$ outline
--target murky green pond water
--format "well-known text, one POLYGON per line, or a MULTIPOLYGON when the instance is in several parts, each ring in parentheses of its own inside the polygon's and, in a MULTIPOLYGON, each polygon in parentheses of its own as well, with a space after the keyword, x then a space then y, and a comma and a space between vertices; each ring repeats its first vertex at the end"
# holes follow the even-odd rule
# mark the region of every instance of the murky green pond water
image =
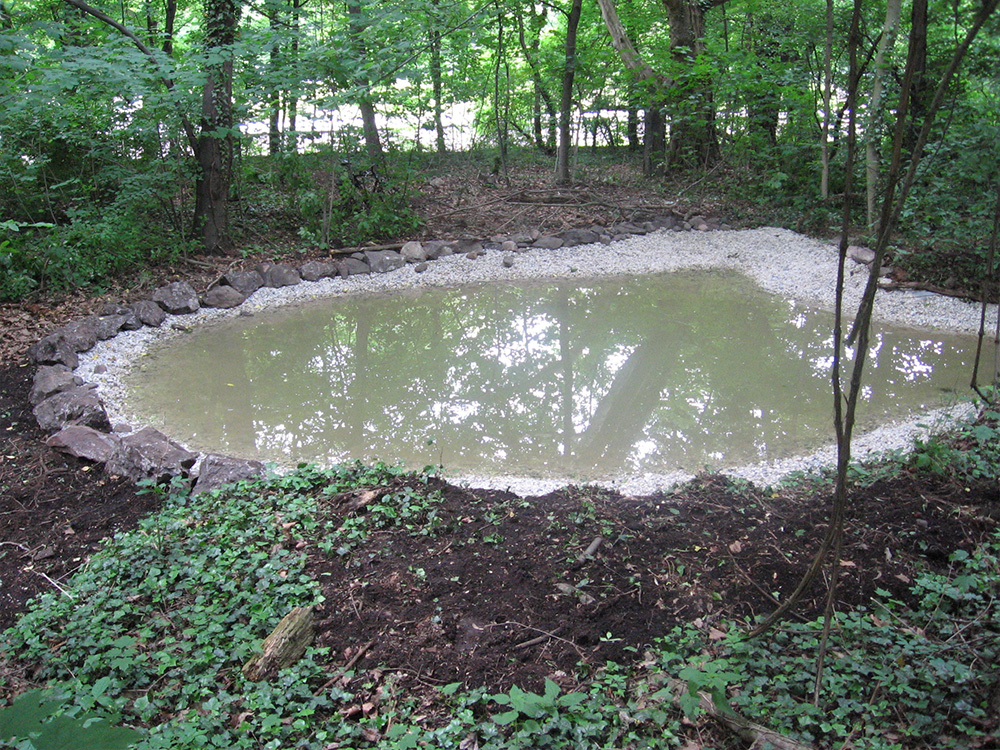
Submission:
MULTIPOLYGON (((768 294, 744 277, 733 273, 691 272, 651 277, 422 290, 389 296, 333 299, 206 327, 150 353, 130 375, 130 409, 192 447, 287 464, 302 461, 330 463, 356 458, 401 462, 415 468, 441 463, 450 473, 598 479, 626 472, 692 471, 786 457, 833 441, 829 377, 832 316, 768 294)), ((865 426, 942 406, 968 383, 975 340, 883 326, 874 333, 861 419, 865 426)))

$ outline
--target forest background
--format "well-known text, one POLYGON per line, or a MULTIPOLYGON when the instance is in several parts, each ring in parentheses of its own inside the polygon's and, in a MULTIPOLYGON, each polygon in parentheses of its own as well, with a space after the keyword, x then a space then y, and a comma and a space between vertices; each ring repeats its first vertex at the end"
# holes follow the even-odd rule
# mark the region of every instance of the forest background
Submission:
MULTIPOLYGON (((851 3, 780 3, 763 0, 540 2, 413 0, 394 2, 304 0, 127 2, 96 8, 81 0, 4 2, 0 7, 0 300, 103 283, 115 275, 201 253, 301 251, 419 236, 424 218, 412 206, 413 195, 430 178, 463 170, 503 188, 521 168, 551 166, 551 183, 615 183, 624 168, 647 175, 645 188, 671 202, 704 198, 762 220, 821 235, 838 231, 846 177, 851 3)), ((980 14, 987 20, 947 89, 889 251, 900 267, 938 283, 971 289, 986 274, 987 245, 996 217, 1000 159, 1000 25, 987 9, 996 3, 889 0, 860 7, 855 118, 862 156, 852 169, 858 184, 855 231, 874 239, 894 127, 901 118, 903 161, 911 155, 953 51, 980 14), (897 119, 899 96, 908 54, 914 57, 911 103, 897 119)))

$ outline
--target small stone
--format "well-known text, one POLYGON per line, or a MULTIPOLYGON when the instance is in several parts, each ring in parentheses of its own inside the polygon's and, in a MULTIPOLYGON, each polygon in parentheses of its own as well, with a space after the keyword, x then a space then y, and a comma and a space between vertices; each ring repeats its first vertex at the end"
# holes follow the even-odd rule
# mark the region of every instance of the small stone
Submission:
POLYGON ((519 247, 516 241, 510 240, 504 240, 500 245, 500 250, 506 252, 518 252, 519 247))
POLYGON ((414 266, 414 271, 417 273, 422 273, 426 271, 429 266, 427 262, 420 262, 414 266))
POLYGON ((99 374, 97 375, 103 374, 107 372, 107 366, 103 364, 97 364, 93 369, 94 374, 99 374))
POLYGON ((152 300, 160 306, 167 313, 177 315, 193 313, 200 308, 200 304, 197 293, 191 285, 186 282, 173 282, 153 291, 152 300))
POLYGON ((454 254, 466 254, 470 252, 483 252, 483 246, 481 242, 475 239, 463 239, 455 241, 450 245, 451 249, 454 254))
POLYGON ((515 263, 514 259, 509 256, 505 256, 501 262, 504 267, 509 268, 513 267, 515 263))

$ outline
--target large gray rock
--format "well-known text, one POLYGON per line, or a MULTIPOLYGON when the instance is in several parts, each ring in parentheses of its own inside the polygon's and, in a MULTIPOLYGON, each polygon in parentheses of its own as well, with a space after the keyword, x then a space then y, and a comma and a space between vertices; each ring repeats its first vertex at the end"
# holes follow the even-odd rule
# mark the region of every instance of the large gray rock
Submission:
MULTIPOLYGON (((116 303, 106 303, 99 315, 99 328, 98 333, 99 339, 108 328, 118 325, 118 330, 139 330, 143 325, 132 307, 116 303)), ((117 331, 109 337, 116 335, 117 331)))
POLYGON ((223 283, 236 289, 246 296, 248 296, 262 287, 264 284, 261 274, 254 270, 248 271, 241 271, 236 270, 228 272, 221 277, 223 283))
POLYGON ((402 246, 399 252, 406 262, 417 263, 427 260, 428 256, 422 244, 418 241, 409 241, 402 246))
POLYGON ((165 320, 166 314, 160 306, 151 300, 141 300, 134 303, 130 306, 137 318, 143 325, 151 327, 159 327, 165 320))
POLYGON ((243 480, 264 476, 265 468, 261 462, 214 454, 207 454, 202 461, 192 494, 195 495, 216 489, 228 484, 243 480))
POLYGON ((117 449, 107 462, 105 469, 109 474, 127 477, 135 482, 148 479, 158 483, 168 482, 173 476, 187 476, 199 455, 186 450, 152 427, 146 427, 140 431, 122 438, 117 449))
POLYGON ((204 307, 209 308, 229 309, 238 306, 244 302, 246 298, 243 294, 232 286, 224 285, 218 285, 207 291, 202 297, 201 302, 204 307))
POLYGON ((168 284, 154 291, 151 299, 168 313, 176 315, 193 313, 200 308, 200 304, 197 293, 191 285, 181 281, 168 284))
POLYGON ((849 258, 859 264, 870 265, 875 258, 875 252, 866 247, 860 246, 848 246, 847 253, 849 258))
POLYGON ((98 316, 88 316, 69 323, 60 329, 64 338, 76 352, 81 353, 90 350, 98 342, 98 316))
POLYGON ((59 451, 79 458, 100 463, 106 463, 119 447, 120 439, 117 435, 105 433, 83 425, 71 425, 64 428, 47 439, 46 444, 59 451))
POLYGON ((33 412, 40 427, 47 432, 55 432, 70 424, 84 425, 100 430, 110 430, 110 423, 103 404, 92 387, 78 386, 54 394, 43 400, 34 407, 33 412))
POLYGON ((63 365, 72 369, 76 368, 79 363, 77 352, 65 338, 61 331, 56 331, 44 337, 30 347, 28 351, 29 357, 38 365, 63 365))
POLYGON ((141 327, 141 323, 133 311, 128 311, 128 314, 118 314, 102 316, 97 319, 95 331, 99 340, 103 341, 114 337, 123 330, 135 330, 141 327))
POLYGON ((371 273, 371 269, 365 261, 353 257, 341 258, 338 264, 338 272, 339 276, 344 277, 352 275, 367 274, 371 273))
POLYGON ((327 261, 312 260, 305 263, 301 266, 299 272, 303 280, 313 282, 317 281, 321 279, 336 276, 338 272, 338 267, 333 262, 327 261))
POLYGON ((298 270, 287 264, 283 263, 262 263, 256 269, 263 279, 264 286, 272 288, 278 288, 297 285, 301 282, 301 277, 298 270))
POLYGON ((649 231, 638 224, 632 223, 624 223, 614 227, 615 235, 641 235, 645 234, 649 231))
POLYGON ((483 251, 483 245, 479 240, 473 239, 462 239, 449 243, 448 247, 452 254, 467 254, 471 252, 479 253, 483 251))
POLYGON ((546 235, 539 238, 533 242, 531 246, 534 248, 549 249, 558 249, 564 245, 563 239, 553 236, 546 235))
POLYGON ((373 273, 386 273, 397 269, 403 266, 406 262, 400 253, 390 250, 371 250, 364 252, 365 259, 373 273))
POLYGON ((421 244, 426 255, 426 259, 431 260, 441 257, 450 253, 447 242, 436 240, 430 240, 421 244))
POLYGON ((599 237, 598 233, 587 229, 571 229, 560 234, 563 240, 564 246, 571 246, 595 243, 599 241, 599 237))
POLYGON ((35 374, 32 386, 29 392, 29 402, 34 406, 55 394, 84 384, 82 378, 74 375, 70 368, 64 365, 40 366, 35 374))

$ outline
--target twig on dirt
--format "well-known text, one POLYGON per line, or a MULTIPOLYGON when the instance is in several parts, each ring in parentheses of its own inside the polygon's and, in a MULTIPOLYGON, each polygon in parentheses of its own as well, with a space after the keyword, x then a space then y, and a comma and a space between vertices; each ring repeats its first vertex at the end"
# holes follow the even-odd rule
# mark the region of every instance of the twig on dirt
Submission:
POLYGON ((339 680, 349 671, 350 671, 375 643, 374 638, 360 647, 356 653, 351 658, 337 673, 314 692, 314 696, 317 696, 339 680))
POLYGON ((604 541, 603 537, 599 536, 596 536, 584 552, 577 556, 577 560, 579 564, 583 564, 594 555, 598 548, 604 541))
POLYGON ((682 195, 686 192, 712 175, 724 163, 721 159, 716 165, 707 171, 701 177, 675 193, 675 197, 682 195))
POLYGON ((556 634, 562 631, 563 626, 559 626, 550 633, 545 633, 529 640, 518 644, 513 647, 516 650, 524 649, 543 642, 547 640, 551 637, 555 637, 556 634))
POLYGON ((218 268, 218 264, 215 264, 197 260, 192 258, 182 257, 181 261, 188 264, 214 270, 218 268))
POLYGON ((75 596, 65 588, 46 574, 40 571, 34 570, 35 573, 43 578, 64 595, 71 599, 75 599, 75 596))
POLYGON ((490 624, 483 627, 501 627, 509 625, 513 625, 528 630, 543 634, 547 637, 560 641, 568 645, 575 650, 580 657, 583 658, 583 653, 579 647, 573 642, 558 636, 555 633, 562 629, 562 626, 551 632, 542 630, 516 621, 507 621, 499 623, 490 624))

